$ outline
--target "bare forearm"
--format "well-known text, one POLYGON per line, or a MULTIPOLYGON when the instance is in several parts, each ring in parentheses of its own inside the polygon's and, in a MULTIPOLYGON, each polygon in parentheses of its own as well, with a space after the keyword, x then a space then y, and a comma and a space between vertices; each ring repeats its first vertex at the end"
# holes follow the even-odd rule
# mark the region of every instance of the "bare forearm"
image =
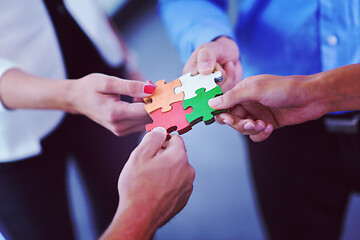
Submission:
POLYGON ((324 109, 325 113, 337 111, 360 110, 360 64, 352 64, 327 71, 314 75, 315 80, 308 85, 312 85, 311 90, 314 93, 311 95, 315 96, 315 101, 324 109))
POLYGON ((71 83, 70 81, 58 81, 50 79, 33 76, 16 69, 13 69, 6 72, 0 81, 0 98, 5 106, 10 109, 17 109, 21 108, 28 109, 53 109, 67 111, 71 111, 71 100, 69 100, 71 83))
POLYGON ((151 214, 149 214, 145 211, 142 211, 140 205, 139 207, 133 206, 126 207, 119 207, 116 213, 112 222, 108 228, 105 232, 100 238, 100 240, 142 240, 151 239, 155 233, 157 226, 154 226, 154 222, 150 218, 151 214))

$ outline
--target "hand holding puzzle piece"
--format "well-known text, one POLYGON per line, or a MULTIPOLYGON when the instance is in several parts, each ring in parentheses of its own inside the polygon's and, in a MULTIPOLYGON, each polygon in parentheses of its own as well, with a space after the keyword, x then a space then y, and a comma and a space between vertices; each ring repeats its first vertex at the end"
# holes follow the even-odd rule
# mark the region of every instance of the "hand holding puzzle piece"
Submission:
POLYGON ((169 133, 176 131, 181 135, 191 130, 193 126, 199 122, 204 121, 206 125, 213 123, 215 115, 226 112, 226 110, 216 110, 211 108, 208 104, 209 99, 210 99, 223 94, 221 88, 215 82, 221 82, 223 79, 220 71, 206 75, 199 74, 192 77, 190 73, 184 75, 169 83, 165 83, 165 80, 161 80, 156 83, 157 88, 152 96, 144 98, 145 104, 145 108, 153 120, 153 123, 146 126, 146 130, 149 131, 156 127, 164 127, 167 131, 169 133))

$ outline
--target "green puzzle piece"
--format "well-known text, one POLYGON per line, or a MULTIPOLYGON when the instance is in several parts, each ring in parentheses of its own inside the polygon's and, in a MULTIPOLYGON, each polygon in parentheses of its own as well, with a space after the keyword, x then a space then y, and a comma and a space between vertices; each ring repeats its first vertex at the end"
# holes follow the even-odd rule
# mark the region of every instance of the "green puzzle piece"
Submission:
POLYGON ((184 100, 183 105, 183 106, 185 110, 190 107, 194 108, 193 109, 193 112, 189 114, 186 115, 186 118, 191 125, 192 126, 203 120, 204 121, 206 125, 213 123, 215 121, 214 116, 228 111, 224 109, 220 110, 216 110, 210 107, 208 104, 209 99, 211 99, 219 95, 222 95, 223 93, 220 87, 218 86, 209 91, 205 92, 205 88, 201 88, 197 90, 196 91, 197 96, 190 99, 188 99, 184 100))

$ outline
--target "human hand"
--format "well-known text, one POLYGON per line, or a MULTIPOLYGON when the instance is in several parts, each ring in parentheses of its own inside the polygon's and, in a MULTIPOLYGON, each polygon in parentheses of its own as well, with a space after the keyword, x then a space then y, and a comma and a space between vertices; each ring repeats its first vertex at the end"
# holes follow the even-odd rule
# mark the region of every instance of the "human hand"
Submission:
POLYGON ((220 37, 214 41, 204 44, 197 48, 192 54, 185 66, 183 70, 183 74, 190 72, 194 75, 199 74, 207 75, 214 71, 221 71, 224 81, 220 83, 220 86, 224 92, 225 92, 231 89, 241 80, 242 76, 242 67, 239 58, 239 50, 237 44, 231 39, 227 37, 220 37))
POLYGON ((71 81, 71 86, 69 90, 69 98, 70 106, 68 111, 72 113, 78 113, 83 114, 106 128, 118 136, 123 136, 135 132, 143 131, 146 124, 152 122, 146 111, 143 103, 128 103, 120 100, 120 95, 125 95, 142 98, 149 96, 155 91, 155 87, 151 83, 147 82, 134 81, 121 79, 116 77, 109 76, 102 74, 94 73, 96 74, 90 74, 77 80, 71 81))
POLYGON ((163 128, 155 128, 151 132, 147 133, 140 144, 132 153, 128 161, 124 167, 119 178, 118 185, 120 200, 118 209, 112 224, 105 235, 110 236, 117 232, 126 239, 150 239, 157 229, 166 223, 174 216, 184 208, 193 190, 193 183, 195 176, 194 168, 189 164, 183 140, 178 135, 173 135, 169 141, 165 142, 167 131, 163 128))
POLYGON ((289 125, 298 124, 310 120, 316 119, 320 117, 325 113, 325 109, 321 107, 316 100, 316 96, 314 88, 314 75, 308 76, 284 76, 286 77, 271 75, 259 75, 246 78, 225 94, 214 99, 209 100, 209 105, 215 109, 223 109, 230 108, 229 112, 218 116, 220 122, 226 123, 242 134, 247 135, 255 142, 263 141, 268 138, 274 129, 289 125))

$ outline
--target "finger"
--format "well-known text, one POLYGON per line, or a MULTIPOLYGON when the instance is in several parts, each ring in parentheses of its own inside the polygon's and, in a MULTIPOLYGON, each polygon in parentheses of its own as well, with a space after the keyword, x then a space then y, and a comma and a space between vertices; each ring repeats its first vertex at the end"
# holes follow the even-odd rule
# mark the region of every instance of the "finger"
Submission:
POLYGON ((146 131, 145 129, 146 123, 138 121, 134 122, 134 121, 131 122, 129 121, 125 122, 124 122, 117 124, 116 125, 115 130, 112 132, 117 136, 124 136, 128 135, 132 133, 138 132, 142 132, 146 131))
POLYGON ((138 146, 134 151, 140 152, 142 156, 144 156, 149 159, 155 156, 160 149, 161 149, 163 144, 164 144, 167 134, 167 133, 165 129, 161 127, 156 127, 158 128, 155 128, 150 132, 145 135, 141 142, 138 146))
POLYGON ((234 119, 232 115, 228 113, 222 113, 222 114, 215 116, 216 121, 221 124, 232 124, 234 123, 234 119))
POLYGON ((232 61, 225 63, 224 69, 226 73, 226 77, 222 84, 220 86, 224 93, 228 91, 233 88, 236 84, 236 79, 235 66, 233 62, 232 61))
POLYGON ((112 118, 113 122, 119 122, 125 120, 132 120, 143 119, 148 118, 150 121, 150 119, 149 115, 145 109, 145 107, 144 103, 138 103, 118 102, 114 102, 113 104, 114 110, 113 108, 112 118))
POLYGON ((199 73, 205 75, 212 73, 215 68, 217 63, 216 61, 216 57, 213 52, 213 50, 207 47, 204 47, 199 50, 197 58, 197 68, 199 73))
POLYGON ((189 72, 193 75, 194 75, 198 74, 197 65, 197 57, 199 49, 196 49, 191 55, 189 59, 186 63, 183 69, 183 74, 189 73, 189 72))
MULTIPOLYGON (((213 70, 214 72, 219 71, 221 72, 221 75, 223 80, 227 78, 227 74, 223 67, 218 63, 217 62, 214 70, 213 70)), ((219 85, 223 84, 225 81, 221 81, 219 85)))
POLYGON ((144 103, 144 102, 143 98, 135 97, 134 99, 133 97, 133 102, 136 103, 144 103))
POLYGON ((112 94, 127 95, 129 96, 141 98, 150 96, 155 91, 156 87, 149 81, 144 83, 144 82, 132 80, 126 80, 115 77, 112 77, 108 76, 103 82, 100 87, 98 91, 105 94, 112 94))
POLYGON ((168 143, 164 152, 165 154, 165 152, 169 153, 170 151, 170 155, 174 154, 177 156, 181 156, 181 152, 182 153, 186 154, 186 150, 185 145, 183 140, 180 136, 173 134, 168 142, 168 143))
POLYGON ((232 89, 228 91, 223 95, 210 99, 208 103, 210 107, 211 107, 215 109, 223 109, 230 108, 242 103, 243 102, 248 101, 252 99, 257 96, 252 96, 250 92, 247 88, 242 86, 241 87, 238 85, 242 83, 240 83, 237 85, 232 89))
POLYGON ((257 134, 253 135, 250 136, 250 139, 255 142, 260 142, 266 140, 271 134, 273 130, 273 126, 270 124, 268 124, 265 129, 257 134))
POLYGON ((265 123, 263 121, 259 120, 258 121, 254 121, 251 119, 242 119, 235 117, 235 121, 233 124, 229 124, 229 125, 243 135, 254 135, 258 134, 263 131, 264 131, 265 127, 265 123))
POLYGON ((247 117, 249 116, 249 112, 241 105, 236 105, 236 106, 230 109, 229 114, 236 116, 243 119, 249 118, 252 119, 252 117, 247 117))
POLYGON ((236 84, 240 83, 241 80, 243 76, 243 71, 242 66, 240 60, 236 61, 234 68, 235 68, 235 82, 236 84))

